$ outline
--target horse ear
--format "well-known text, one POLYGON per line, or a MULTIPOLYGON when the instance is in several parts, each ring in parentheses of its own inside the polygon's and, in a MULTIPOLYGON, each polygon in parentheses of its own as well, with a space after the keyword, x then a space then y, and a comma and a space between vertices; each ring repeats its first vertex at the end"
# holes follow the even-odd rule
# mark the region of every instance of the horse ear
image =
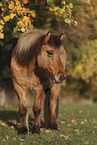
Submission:
POLYGON ((48 32, 45 37, 45 41, 46 43, 50 40, 51 34, 52 33, 48 32))
POLYGON ((62 41, 63 38, 63 33, 59 36, 62 41))

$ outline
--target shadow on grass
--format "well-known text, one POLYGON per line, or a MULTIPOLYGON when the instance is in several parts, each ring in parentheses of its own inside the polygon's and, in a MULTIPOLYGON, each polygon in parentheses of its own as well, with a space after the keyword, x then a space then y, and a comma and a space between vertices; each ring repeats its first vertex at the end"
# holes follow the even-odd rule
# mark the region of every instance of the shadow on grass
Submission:
MULTIPOLYGON (((16 111, 2 110, 0 110, 0 120, 8 125, 9 127, 13 126, 17 131, 19 131, 19 127, 20 119, 19 121, 20 118, 19 113, 16 111)), ((33 121, 33 119, 30 115, 29 118, 29 123, 31 126, 31 122, 33 121)))
MULTIPOLYGON (((11 111, 7 110, 0 110, 0 120, 5 123, 10 127, 13 126, 17 131, 18 132, 19 132, 19 128, 20 124, 19 125, 20 121, 19 119, 20 119, 19 113, 17 111, 13 111, 9 110, 11 111)), ((29 120, 28 118, 29 124, 29 128, 31 132, 32 126, 33 119, 32 116, 29 115, 29 120)), ((46 127, 45 126, 45 124, 42 120, 41 122, 42 128, 46 127)))

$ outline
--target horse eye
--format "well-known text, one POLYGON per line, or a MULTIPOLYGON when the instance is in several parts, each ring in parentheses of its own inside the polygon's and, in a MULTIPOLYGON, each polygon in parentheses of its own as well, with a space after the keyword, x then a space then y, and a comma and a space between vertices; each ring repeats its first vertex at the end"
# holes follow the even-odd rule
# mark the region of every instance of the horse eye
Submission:
POLYGON ((53 55, 53 52, 49 51, 47 51, 47 53, 49 56, 53 55))

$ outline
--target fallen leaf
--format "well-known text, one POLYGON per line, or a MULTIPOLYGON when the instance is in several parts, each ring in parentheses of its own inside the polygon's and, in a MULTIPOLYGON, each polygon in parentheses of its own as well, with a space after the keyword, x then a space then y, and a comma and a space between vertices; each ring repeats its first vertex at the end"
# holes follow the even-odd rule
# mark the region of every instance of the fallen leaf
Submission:
POLYGON ((4 142, 7 140, 3 139, 1 140, 4 142))
POLYGON ((93 123, 95 123, 95 119, 93 119, 93 123))
POLYGON ((67 126, 73 126, 71 124, 67 124, 67 126))
POLYGON ((14 129, 14 126, 11 126, 10 129, 14 129))
POLYGON ((8 126, 4 123, 0 124, 5 127, 8 126))
POLYGON ((70 121, 73 123, 77 122, 73 119, 70 121))
POLYGON ((40 128, 41 131, 43 131, 43 128, 40 128))
POLYGON ((14 137, 13 140, 16 140, 16 137, 14 137))
POLYGON ((82 113, 82 110, 80 110, 79 113, 82 113))
POLYGON ((51 131, 49 130, 44 131, 47 133, 48 133, 51 131))
POLYGON ((85 120, 83 121, 87 123, 88 122, 87 119, 83 119, 85 120))
POLYGON ((80 131, 78 130, 80 129, 75 129, 76 132, 80 131))
POLYGON ((83 142, 85 140, 83 139, 80 141, 83 142))
POLYGON ((66 122, 62 121, 60 122, 63 124, 66 122))
POLYGON ((80 124, 84 124, 84 120, 83 122, 82 120, 80 124))
POLYGON ((21 139, 23 138, 19 139, 21 141, 25 141, 25 139, 21 139))
POLYGON ((55 142, 55 139, 50 139, 49 138, 48 143, 52 143, 55 142))
POLYGON ((66 141, 68 138, 68 136, 66 136, 62 134, 61 133, 60 137, 64 137, 66 141))
POLYGON ((84 144, 89 144, 89 142, 85 141, 84 144))

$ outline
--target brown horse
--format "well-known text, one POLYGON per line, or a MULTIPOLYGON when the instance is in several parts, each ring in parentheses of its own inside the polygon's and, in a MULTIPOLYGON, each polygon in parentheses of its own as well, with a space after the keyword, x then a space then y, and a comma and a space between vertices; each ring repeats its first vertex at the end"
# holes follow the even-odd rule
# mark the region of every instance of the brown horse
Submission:
POLYGON ((19 102, 20 123, 20 133, 26 133, 29 131, 28 124, 28 114, 26 104, 26 93, 28 89, 33 89, 35 94, 35 98, 33 106, 34 118, 34 122, 32 127, 32 131, 35 132, 39 133, 40 131, 41 124, 40 123, 41 110, 44 99, 46 100, 45 105, 45 115, 46 127, 50 127, 52 129, 58 129, 56 118, 57 120, 57 115, 56 110, 57 112, 58 99, 61 88, 61 84, 66 77, 65 69, 66 59, 66 53, 63 47, 62 42, 63 34, 59 35, 61 36, 54 35, 49 32, 48 33, 44 31, 35 29, 36 30, 31 30, 23 34, 22 35, 18 41, 16 46, 13 51, 11 61, 11 68, 12 76, 14 87, 18 96, 19 102))

